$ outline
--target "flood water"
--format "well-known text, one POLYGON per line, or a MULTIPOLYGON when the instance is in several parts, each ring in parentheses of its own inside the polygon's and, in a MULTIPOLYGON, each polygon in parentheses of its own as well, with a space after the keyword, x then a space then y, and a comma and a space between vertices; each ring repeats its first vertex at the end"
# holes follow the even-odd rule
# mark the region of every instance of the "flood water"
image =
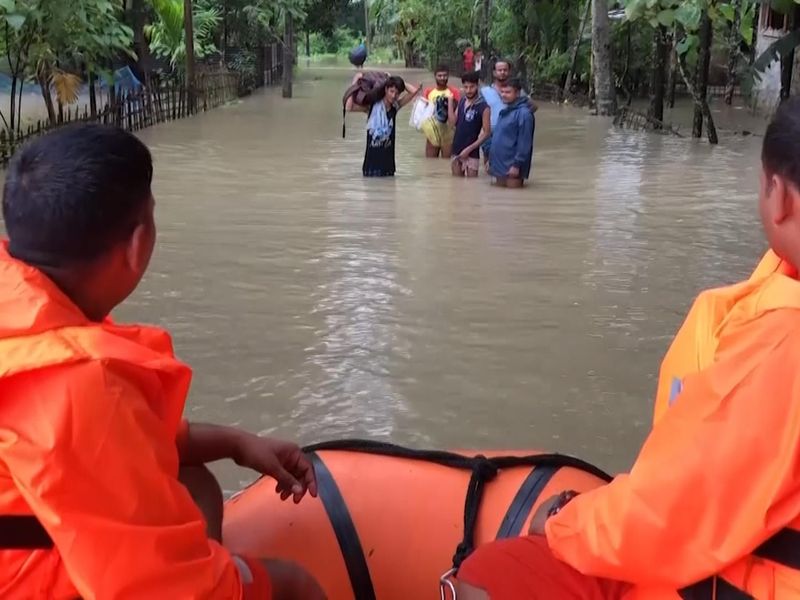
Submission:
MULTIPOLYGON (((235 425, 308 443, 346 436, 366 437, 425 447, 538 448, 575 454, 615 472, 629 467, 648 429, 659 362, 696 292, 745 277, 763 252, 755 200, 760 137, 725 139, 719 147, 657 135, 614 130, 608 122, 576 109, 543 106, 537 114, 533 184, 523 191, 493 189, 486 178, 469 182, 452 178, 447 161, 423 159, 423 136, 408 127, 408 108, 399 115, 398 176, 391 181, 361 178, 365 116, 349 114, 347 138, 342 140, 340 97, 353 72, 347 69, 323 68, 300 73, 293 101, 282 100, 279 89, 264 90, 238 104, 142 132, 156 159, 155 188, 160 239, 149 276, 116 317, 158 323, 172 330, 178 354, 196 369, 188 410, 191 418, 235 425)), ((225 464, 216 468, 228 490, 237 489, 251 475, 225 464)), ((402 73, 417 83, 426 73, 402 73)))

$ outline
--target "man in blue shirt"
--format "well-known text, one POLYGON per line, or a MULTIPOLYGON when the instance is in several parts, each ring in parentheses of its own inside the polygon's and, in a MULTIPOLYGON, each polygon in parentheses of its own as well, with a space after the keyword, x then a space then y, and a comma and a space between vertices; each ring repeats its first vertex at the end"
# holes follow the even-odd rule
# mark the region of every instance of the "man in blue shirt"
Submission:
MULTIPOLYGON (((499 59, 495 64, 493 71, 493 84, 481 87, 481 95, 488 106, 491 112, 490 122, 492 131, 496 128, 501 110, 505 107, 500 92, 501 87, 508 81, 511 75, 511 62, 506 59, 499 59)), ((489 156, 491 145, 491 137, 481 145, 484 156, 484 162, 488 167, 489 156)), ((528 93, 524 90, 520 90, 520 96, 528 99, 530 110, 535 113, 538 108, 532 99, 528 98, 528 93)))
POLYGON ((532 160, 535 119, 530 109, 528 98, 521 96, 521 83, 514 78, 501 84, 500 93, 505 106, 499 111, 496 125, 492 130, 492 144, 489 159, 489 171, 491 176, 495 178, 498 185, 508 187, 519 188, 530 175, 532 160))

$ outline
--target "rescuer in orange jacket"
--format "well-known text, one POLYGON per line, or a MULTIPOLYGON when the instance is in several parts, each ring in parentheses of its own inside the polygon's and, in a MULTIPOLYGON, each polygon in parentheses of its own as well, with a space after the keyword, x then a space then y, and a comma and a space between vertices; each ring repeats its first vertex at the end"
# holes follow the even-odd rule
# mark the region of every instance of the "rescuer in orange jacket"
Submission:
POLYGON ((135 290, 148 265, 156 239, 150 151, 135 137, 121 130, 93 125, 62 128, 29 144, 16 155, 7 172, 2 211, 9 240, 0 246, 0 596, 4 599, 222 599, 319 599, 325 596, 313 578, 294 564, 233 556, 221 545, 222 493, 205 463, 226 458, 276 479, 278 492, 299 502, 306 492, 317 494, 313 469, 296 445, 225 427, 187 423, 181 419, 191 376, 191 370, 175 358, 168 333, 155 327, 118 325, 107 315, 135 290))
POLYGON ((759 207, 764 230, 771 249, 748 281, 701 294, 666 357, 661 373, 654 426, 630 472, 616 477, 611 483, 583 494, 564 493, 546 502, 533 517, 529 536, 490 544, 478 549, 460 569, 458 600, 680 598, 687 600, 780 600, 800 597, 800 309, 800 283, 796 266, 800 264, 800 96, 784 102, 769 125, 763 143, 759 207))

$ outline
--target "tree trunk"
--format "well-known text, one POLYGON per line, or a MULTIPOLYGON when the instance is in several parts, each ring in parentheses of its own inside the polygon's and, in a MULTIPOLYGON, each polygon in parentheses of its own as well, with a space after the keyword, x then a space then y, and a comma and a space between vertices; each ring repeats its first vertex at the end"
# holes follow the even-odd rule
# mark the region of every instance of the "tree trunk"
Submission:
POLYGON ((674 108, 675 104, 676 86, 679 73, 678 71, 677 40, 678 39, 677 30, 673 29, 671 38, 669 62, 668 80, 667 85, 667 103, 670 109, 674 108))
POLYGON ((292 98, 293 92, 293 52, 292 48, 293 30, 293 17, 287 10, 284 19, 283 62, 283 85, 282 94, 284 98, 292 98))
POLYGON ((49 122, 53 125, 57 124, 57 117, 50 90, 49 83, 45 74, 46 73, 40 71, 37 75, 37 80, 39 84, 43 99, 47 110, 49 122))
POLYGON ((760 18, 760 13, 761 7, 759 3, 756 3, 754 9, 752 33, 752 38, 750 42, 748 61, 749 65, 753 64, 756 58, 756 46, 758 39, 758 25, 760 18))
POLYGON ((638 89, 638 82, 635 83, 633 92, 627 85, 630 78, 629 72, 632 54, 632 47, 631 22, 627 22, 624 26, 626 31, 625 60, 623 71, 623 73, 620 79, 620 86, 622 89, 623 93, 627 95, 626 106, 630 106, 632 103, 633 97, 638 89))
POLYGON ((96 81, 95 75, 93 71, 90 71, 88 76, 89 78, 89 89, 90 111, 92 117, 96 117, 97 113, 96 81))
POLYGON ((523 51, 520 56, 521 68, 519 75, 520 78, 528 90, 532 90, 534 82, 532 78, 535 74, 531 74, 529 78, 528 60, 529 49, 541 46, 540 32, 540 28, 537 22, 537 17, 533 2, 525 2, 524 7, 525 23, 523 41, 524 42, 523 51))
MULTIPOLYGON (((665 77, 667 68, 668 51, 667 34, 665 26, 660 26, 654 30, 654 45, 653 43, 654 63, 652 77, 650 111, 650 116, 663 123, 664 116, 665 77)), ((660 128, 660 124, 655 126, 660 128)))
POLYGON ((310 57, 311 53, 310 52, 310 32, 307 28, 306 30, 305 43, 306 57, 310 57))
POLYGON ((736 69, 738 60, 740 39, 741 39, 740 33, 742 0, 732 0, 732 7, 734 11, 734 16, 728 41, 729 47, 729 54, 727 70, 727 77, 724 100, 727 105, 732 104, 736 81, 736 69))
MULTIPOLYGON (((109 86, 109 92, 108 90, 109 97, 108 104, 110 108, 110 113, 109 117, 112 124, 118 124, 120 116, 120 99, 118 99, 116 86, 113 80, 109 86)), ((110 63, 108 68, 111 68, 110 63)))
POLYGON ((711 112, 705 97, 701 97, 693 82, 687 75, 683 60, 679 55, 678 60, 678 65, 679 71, 686 85, 689 92, 693 98, 696 106, 700 106, 707 123, 708 137, 710 144, 718 144, 718 139, 716 130, 711 112))
POLYGON ((297 65, 297 54, 296 33, 294 27, 294 22, 292 17, 292 26, 290 36, 289 46, 291 50, 292 65, 297 65))
POLYGON ((148 77, 150 68, 150 57, 149 46, 145 38, 144 30, 146 17, 145 0, 132 0, 132 12, 134 39, 134 50, 137 56, 139 66, 142 72, 148 77))
POLYGON ((227 50, 229 46, 228 13, 228 0, 223 0, 223 51, 222 49, 223 60, 227 60, 227 50))
POLYGON ((588 92, 589 106, 596 109, 596 98, 595 75, 594 60, 594 56, 593 52, 590 52, 589 59, 590 59, 589 78, 589 87, 588 92))
POLYGON ((616 111, 616 96, 612 73, 610 27, 610 22, 608 16, 608 0, 592 0, 593 13, 592 17, 592 42, 593 66, 595 77, 595 85, 597 101, 597 113, 602 116, 613 115, 616 111))
POLYGON ((188 108, 190 114, 194 112, 196 107, 195 98, 195 71, 194 48, 193 19, 193 13, 192 0, 184 0, 184 29, 186 52, 186 80, 187 88, 188 108))
POLYGON ((490 57, 489 40, 491 9, 491 0, 483 0, 482 5, 482 11, 480 27, 480 49, 482 54, 482 58, 480 75, 482 80, 489 81, 491 74, 489 70, 490 57))
POLYGON ((708 81, 710 64, 710 58, 713 35, 712 23, 707 11, 704 11, 701 17, 699 32, 699 48, 697 64, 696 80, 696 91, 701 103, 695 102, 692 137, 697 138, 702 137, 704 111, 703 104, 707 104, 708 81))
MULTIPOLYGON (((792 48, 789 52, 782 57, 780 62, 781 74, 780 102, 783 102, 791 96, 791 86, 794 67, 795 48, 792 48)), ((796 17, 797 9, 794 5, 787 19, 788 31, 795 31, 797 21, 796 17)))
POLYGON ((571 50, 570 65, 571 65, 566 78, 563 90, 563 94, 566 98, 571 92, 572 82, 577 64, 581 42, 590 13, 592 4, 592 0, 586 0, 584 11, 582 15, 577 34, 571 50))
POLYGON ((20 77, 20 87, 18 93, 17 118, 17 132, 21 134, 22 128, 22 104, 24 88, 24 77, 20 77))
MULTIPOLYGON (((10 106, 10 125, 6 125, 9 130, 9 133, 13 133, 17 131, 16 127, 17 111, 17 86, 18 78, 15 73, 12 76, 10 106)), ((22 90, 21 88, 20 95, 22 95, 22 90)))
POLYGON ((368 50, 371 46, 370 31, 369 6, 369 0, 363 0, 364 14, 364 23, 365 30, 364 32, 365 36, 364 43, 368 50))

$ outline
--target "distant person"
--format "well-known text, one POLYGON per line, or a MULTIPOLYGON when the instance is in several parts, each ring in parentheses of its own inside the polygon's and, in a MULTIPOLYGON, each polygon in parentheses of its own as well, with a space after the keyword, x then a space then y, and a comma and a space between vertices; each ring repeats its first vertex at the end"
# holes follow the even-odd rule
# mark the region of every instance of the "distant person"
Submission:
POLYGON ((464 73, 474 71, 475 61, 475 54, 472 47, 469 43, 463 51, 463 69, 464 73))
POLYGON ((492 143, 489 162, 489 174, 496 179, 496 183, 501 186, 515 188, 522 187, 525 180, 529 178, 532 163, 533 141, 535 125, 535 118, 529 106, 528 98, 521 96, 522 85, 518 79, 508 79, 501 86, 500 91, 505 107, 500 110, 496 126, 492 131, 492 143))
MULTIPOLYGON (((483 86, 480 91, 483 98, 491 110, 491 128, 495 131, 500 113, 505 107, 501 94, 501 89, 511 76, 511 61, 506 59, 500 59, 496 61, 493 71, 493 82, 491 85, 483 86)), ((482 146, 484 157, 484 163, 488 166, 492 137, 486 140, 482 146)), ((522 89, 519 94, 528 99, 530 110, 535 113, 538 108, 533 100, 529 98, 526 91, 522 89)))
POLYGON ((455 123, 455 130, 452 154, 452 172, 454 176, 478 177, 480 162, 480 146, 491 134, 490 111, 488 106, 479 93, 479 73, 472 71, 467 71, 461 77, 464 95, 459 101, 452 118, 455 123))
POLYGON ((367 137, 365 153, 362 169, 363 177, 387 177, 394 176, 396 171, 395 152, 396 118, 398 111, 412 101, 421 88, 421 84, 417 86, 407 86, 402 78, 398 76, 390 76, 384 85, 371 99, 367 99, 368 106, 353 104, 352 97, 348 99, 346 109, 356 112, 366 112, 368 116, 367 125, 367 137))
POLYGON ((482 65, 483 55, 482 51, 478 50, 474 56, 474 71, 481 73, 482 65))
POLYGON ((423 124, 422 130, 426 137, 426 146, 425 151, 426 157, 435 158, 440 156, 448 158, 451 156, 454 127, 449 121, 450 103, 456 103, 461 99, 458 89, 448 85, 449 77, 449 68, 445 65, 440 65, 435 69, 434 74, 436 83, 435 87, 428 88, 423 92, 423 97, 434 105, 434 116, 423 124))

